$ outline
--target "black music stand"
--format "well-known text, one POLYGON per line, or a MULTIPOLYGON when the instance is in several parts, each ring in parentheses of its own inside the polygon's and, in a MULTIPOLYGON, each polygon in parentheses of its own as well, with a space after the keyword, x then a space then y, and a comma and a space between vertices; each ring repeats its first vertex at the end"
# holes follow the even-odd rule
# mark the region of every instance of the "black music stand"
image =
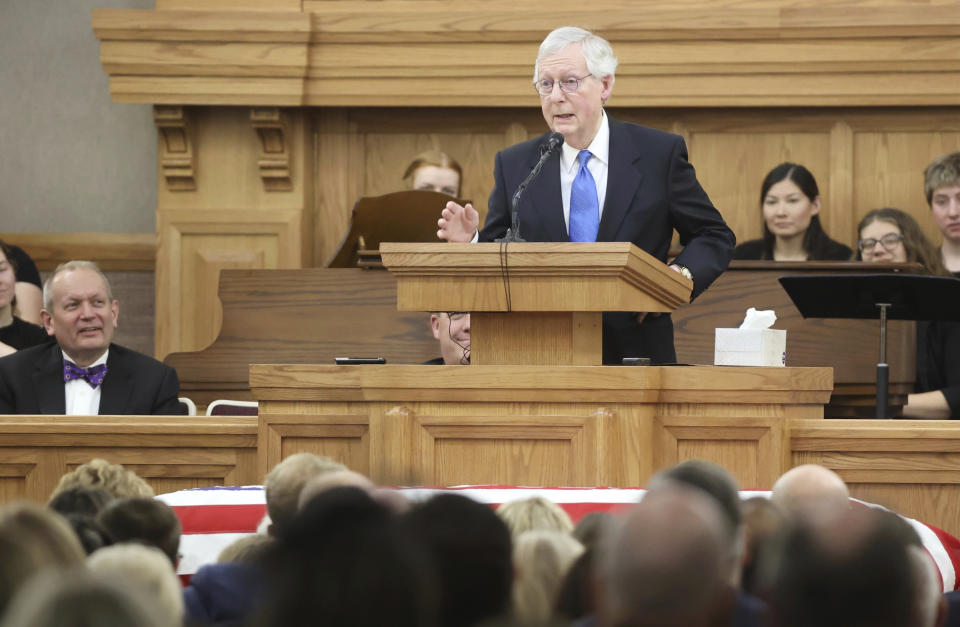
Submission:
POLYGON ((880 347, 877 368, 877 389, 876 418, 889 418, 888 398, 889 372, 886 357, 886 320, 913 320, 960 321, 960 280, 949 277, 897 274, 839 275, 801 275, 780 277, 779 281, 804 318, 880 319, 880 347))

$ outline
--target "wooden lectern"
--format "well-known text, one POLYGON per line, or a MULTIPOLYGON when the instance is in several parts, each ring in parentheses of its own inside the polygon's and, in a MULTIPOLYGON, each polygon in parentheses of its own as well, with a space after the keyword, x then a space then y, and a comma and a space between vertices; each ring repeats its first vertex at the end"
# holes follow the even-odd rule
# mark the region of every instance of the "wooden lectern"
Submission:
POLYGON ((669 312, 689 301, 693 283, 629 242, 585 244, 578 243, 444 244, 383 243, 380 250, 384 264, 397 278, 399 311, 471 311, 471 363, 475 365, 572 365, 599 366, 602 362, 602 311, 669 312))
POLYGON ((694 457, 710 459, 730 469, 743 488, 767 488, 790 464, 789 419, 821 419, 833 385, 831 368, 748 368, 700 366, 601 367, 601 311, 669 311, 688 300, 691 282, 628 243, 565 244, 561 243, 464 244, 382 244, 383 261, 396 276, 400 310, 471 311, 471 366, 379 365, 353 366, 297 365, 251 365, 250 390, 260 403, 258 457, 262 474, 288 454, 305 451, 329 455, 385 485, 500 484, 542 486, 640 486, 658 469, 694 457))

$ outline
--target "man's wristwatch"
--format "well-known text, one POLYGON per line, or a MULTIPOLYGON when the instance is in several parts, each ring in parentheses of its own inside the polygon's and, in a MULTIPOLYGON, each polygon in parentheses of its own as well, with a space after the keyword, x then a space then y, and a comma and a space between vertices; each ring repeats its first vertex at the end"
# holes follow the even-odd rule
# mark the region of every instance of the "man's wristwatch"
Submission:
POLYGON ((683 276, 689 280, 693 282, 693 276, 690 270, 686 267, 675 264, 673 264, 672 268, 674 268, 683 276))

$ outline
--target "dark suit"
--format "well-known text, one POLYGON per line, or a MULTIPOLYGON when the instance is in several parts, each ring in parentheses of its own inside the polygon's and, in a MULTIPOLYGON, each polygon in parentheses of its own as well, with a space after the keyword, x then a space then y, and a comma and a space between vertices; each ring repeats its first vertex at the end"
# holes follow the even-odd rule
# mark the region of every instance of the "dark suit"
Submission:
MULTIPOLYGON (((181 413, 178 401, 179 384, 176 372, 171 368, 147 356, 115 344, 111 344, 107 361, 108 372, 102 384, 99 415, 177 415, 181 413)), ((63 378, 63 358, 59 344, 52 343, 21 350, 0 360, 0 414, 65 414, 65 392, 63 378)))
MULTIPOLYGON (((673 229, 677 230, 684 248, 674 263, 689 268, 694 278, 693 298, 697 296, 725 270, 733 253, 735 237, 698 182, 682 137, 641 126, 616 121, 608 116, 610 134, 607 190, 596 241, 630 241, 663 262, 667 260, 673 229)), ((649 316, 639 326, 631 313, 609 313, 604 315, 604 363, 619 363, 622 357, 650 356, 657 363, 675 362, 672 321, 669 315, 649 316)), ((530 184, 519 204, 520 234, 527 241, 569 242, 562 209, 559 154, 555 154, 546 163, 540 176, 530 184)), ((540 147, 545 135, 516 145, 497 154, 495 162, 495 187, 490 197, 487 218, 478 240, 490 241, 503 236, 510 224, 510 203, 515 190, 540 158, 540 147)))

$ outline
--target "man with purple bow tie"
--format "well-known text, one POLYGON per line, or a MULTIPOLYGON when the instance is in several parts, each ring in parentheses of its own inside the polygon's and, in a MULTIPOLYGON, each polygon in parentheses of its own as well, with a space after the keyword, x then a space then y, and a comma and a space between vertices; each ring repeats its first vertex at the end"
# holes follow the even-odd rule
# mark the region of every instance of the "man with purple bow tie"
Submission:
POLYGON ((151 358, 111 342, 118 322, 119 304, 113 297, 108 280, 94 263, 86 261, 70 261, 59 266, 47 280, 43 288, 44 307, 41 313, 43 327, 57 342, 19 351, 0 360, 0 414, 135 415, 180 415, 178 399, 179 385, 176 373, 173 369, 151 358))

